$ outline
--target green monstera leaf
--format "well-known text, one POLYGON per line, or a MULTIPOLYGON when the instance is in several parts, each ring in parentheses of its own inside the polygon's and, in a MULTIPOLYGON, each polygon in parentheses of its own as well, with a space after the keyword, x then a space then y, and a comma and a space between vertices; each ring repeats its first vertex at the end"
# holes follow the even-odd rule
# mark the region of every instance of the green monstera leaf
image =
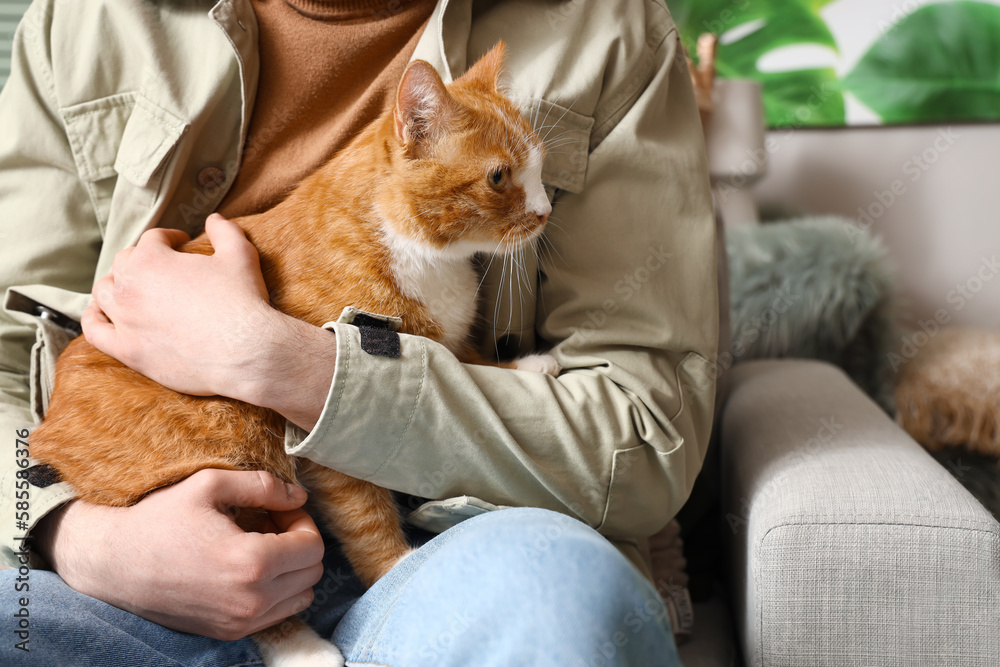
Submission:
POLYGON ((1000 113, 1000 6, 964 1, 924 6, 906 17, 879 39, 843 81, 843 86, 888 123, 923 123, 947 121, 996 119, 1000 113))
POLYGON ((716 67, 720 77, 753 79, 762 82, 766 119, 772 127, 841 125, 846 121, 843 95, 835 84, 836 76, 832 68, 798 70, 779 72, 761 72, 757 64, 764 55, 781 47, 804 44, 828 47, 836 51, 838 45, 817 11, 833 0, 668 0, 667 4, 681 31, 682 38, 689 52, 694 53, 698 35, 708 32, 723 35, 741 27, 744 32, 734 39, 718 46, 716 67))

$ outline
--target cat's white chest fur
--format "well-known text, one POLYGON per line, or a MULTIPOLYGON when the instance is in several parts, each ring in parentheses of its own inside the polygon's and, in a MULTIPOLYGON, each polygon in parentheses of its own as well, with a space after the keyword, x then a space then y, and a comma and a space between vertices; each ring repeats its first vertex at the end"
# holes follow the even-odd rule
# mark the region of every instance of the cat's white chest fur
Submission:
POLYGON ((430 250, 418 244, 389 234, 389 245, 392 269, 398 285, 405 295, 422 303, 427 308, 430 318, 442 328, 444 334, 441 343, 454 353, 458 352, 466 341, 476 314, 476 296, 478 284, 478 277, 471 260, 471 255, 457 248, 445 253, 430 250))

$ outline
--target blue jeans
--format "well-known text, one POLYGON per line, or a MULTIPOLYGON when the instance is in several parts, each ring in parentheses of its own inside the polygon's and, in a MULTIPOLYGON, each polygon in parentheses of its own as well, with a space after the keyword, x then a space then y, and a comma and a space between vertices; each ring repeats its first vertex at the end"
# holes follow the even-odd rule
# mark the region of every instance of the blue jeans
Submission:
MULTIPOLYGON (((562 515, 538 509, 508 509, 474 517, 437 536, 417 536, 423 546, 365 593, 334 541, 328 544, 324 577, 315 588, 315 602, 302 616, 323 636, 332 637, 350 664, 403 666, 470 667, 547 665, 569 667, 680 665, 665 612, 657 592, 619 552, 593 530, 562 515)), ((207 667, 261 664, 259 653, 251 639, 227 642, 172 631, 71 590, 51 571, 31 571, 29 593, 15 593, 16 570, 1 571, 0 665, 58 665, 143 666, 178 665, 207 667), (29 653, 15 649, 20 597, 29 595, 29 653)))

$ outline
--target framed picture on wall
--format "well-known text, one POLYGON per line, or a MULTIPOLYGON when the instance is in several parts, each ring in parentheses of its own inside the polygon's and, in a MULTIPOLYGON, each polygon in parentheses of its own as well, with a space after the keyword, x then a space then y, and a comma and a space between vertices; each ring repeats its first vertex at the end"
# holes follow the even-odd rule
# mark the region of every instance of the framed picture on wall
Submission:
POLYGON ((708 32, 719 35, 716 67, 721 78, 750 78, 762 83, 766 120, 770 127, 789 127, 984 122, 1000 120, 1000 0, 967 1, 901 0, 666 0, 690 54, 699 35, 708 32))

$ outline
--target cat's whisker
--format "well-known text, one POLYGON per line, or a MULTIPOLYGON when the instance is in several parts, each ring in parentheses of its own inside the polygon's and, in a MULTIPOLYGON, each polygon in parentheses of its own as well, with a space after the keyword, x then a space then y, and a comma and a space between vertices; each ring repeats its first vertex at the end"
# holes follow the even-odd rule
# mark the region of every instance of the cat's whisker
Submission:
POLYGON ((556 147, 567 144, 576 143, 580 140, 576 138, 565 135, 579 133, 579 131, 573 130, 569 130, 561 133, 555 137, 546 140, 545 145, 547 150, 556 147))
POLYGON ((541 278, 542 274, 547 276, 556 267, 550 267, 550 262, 543 255, 544 247, 542 243, 538 243, 533 249, 539 269, 539 275, 536 283, 537 293, 540 300, 543 296, 543 293, 541 289, 541 278))
MULTIPOLYGON (((514 259, 515 264, 517 264, 519 268, 517 275, 517 302, 518 312, 524 312, 524 285, 522 285, 521 280, 525 273, 524 260, 524 246, 522 246, 520 250, 517 251, 517 255, 514 259), (517 261, 519 257, 521 261, 517 261)), ((514 308, 514 300, 511 298, 511 308, 514 308)))
MULTIPOLYGON (((563 128, 557 135, 550 140, 547 135, 545 141, 550 141, 558 138, 564 135, 569 134, 573 134, 577 133, 582 134, 587 134, 586 130, 578 128, 563 128)), ((552 125, 547 128, 549 134, 554 129, 561 126, 557 125, 552 125)))
MULTIPOLYGON (((530 292, 530 282, 525 261, 525 245, 530 245, 530 243, 521 246, 512 257, 512 261, 517 270, 517 293, 519 305, 519 312, 523 312, 523 296, 526 289, 530 292)), ((513 309, 513 298, 510 305, 513 309)))
POLYGON ((569 153, 566 151, 561 151, 555 150, 557 151, 546 151, 546 154, 550 156, 555 155, 564 155, 569 153))
POLYGON ((537 296, 538 306, 543 314, 547 314, 548 312, 544 297, 545 291, 542 284, 542 274, 547 276, 550 272, 547 262, 543 261, 543 252, 544 248, 541 242, 535 249, 538 266, 540 267, 539 280, 537 287, 537 296))
POLYGON ((517 273, 519 283, 521 278, 527 278, 528 274, 524 262, 524 258, 525 246, 521 246, 514 256, 514 263, 518 270, 517 273))
POLYGON ((476 290, 476 294, 478 294, 486 278, 489 274, 489 271, 492 266, 498 251, 504 242, 502 237, 492 252, 490 256, 489 262, 484 271, 479 284, 476 290))
POLYGON ((513 253, 508 255, 511 263, 511 269, 508 278, 508 319, 505 328, 508 332, 510 331, 514 313, 513 306, 514 284, 516 277, 516 271, 517 271, 515 255, 513 253))
MULTIPOLYGON (((505 255, 505 260, 510 262, 510 266, 506 276, 506 280, 508 299, 508 320, 503 328, 509 332, 513 323, 514 311, 513 302, 515 282, 519 285, 519 266, 517 260, 518 254, 520 251, 519 246, 515 246, 516 241, 512 238, 508 243, 508 251, 505 255)), ((513 228, 508 232, 512 237, 516 235, 516 228, 513 228)))
MULTIPOLYGON (((493 337, 496 342, 499 338, 497 328, 498 324, 502 291, 506 272, 506 253, 501 258, 501 273, 498 285, 498 292, 494 307, 493 320, 493 337)), ((499 355, 499 349, 497 346, 496 351, 499 355)), ((507 234, 503 235, 505 241, 507 234)))
POLYGON ((559 263, 565 266, 567 263, 565 259, 554 242, 549 238, 544 236, 539 239, 543 242, 539 245, 539 250, 544 250, 548 252, 549 260, 546 265, 547 268, 557 269, 557 264, 555 260, 558 256, 559 263))
MULTIPOLYGON (((570 107, 567 107, 563 112, 563 113, 556 122, 555 125, 557 126, 561 123, 563 119, 570 110, 570 107)), ((543 143, 544 143, 548 135, 552 130, 551 127, 542 138, 543 143)))
POLYGON ((538 100, 534 106, 531 116, 530 125, 534 127, 541 109, 541 100, 538 100))
POLYGON ((546 151, 550 153, 554 152, 558 149, 568 145, 572 145, 578 143, 575 139, 561 139, 556 142, 546 145, 546 151))
MULTIPOLYGON (((540 122, 539 127, 545 127, 545 124, 548 119, 548 116, 551 111, 553 107, 550 105, 548 109, 546 110, 545 115, 542 119, 541 124, 540 122)), ((540 131, 536 129, 536 133, 540 131)), ((543 142, 544 144, 544 139, 543 142)))
POLYGON ((539 260, 546 272, 550 270, 557 271, 562 266, 566 266, 566 261, 559 250, 551 240, 546 240, 538 245, 539 260))
POLYGON ((530 294, 530 288, 527 282, 527 274, 524 259, 525 250, 523 246, 519 251, 520 260, 518 263, 520 266, 520 270, 518 276, 518 296, 519 312, 523 312, 524 306, 524 293, 525 289, 528 289, 530 294), (525 284, 522 284, 521 278, 525 278, 525 284))
POLYGON ((517 153, 521 153, 525 148, 528 144, 534 145, 535 139, 532 134, 524 134, 520 139, 517 144, 513 149, 512 152, 517 153))
POLYGON ((550 213, 546 226, 560 231, 564 231, 563 222, 560 218, 553 218, 550 213))
MULTIPOLYGON (((553 131, 560 127, 557 123, 543 126, 536 129, 536 133, 538 133, 540 140, 545 144, 548 140, 548 136, 553 131)), ((577 132, 581 130, 561 130, 560 135, 567 132, 577 132)))
POLYGON ((535 243, 530 243, 522 249, 521 256, 522 274, 524 278, 524 287, 529 295, 533 294, 533 290, 532 277, 528 270, 528 264, 526 260, 529 251, 533 256, 535 252, 535 243))
POLYGON ((581 131, 572 130, 560 133, 559 135, 553 138, 545 140, 545 150, 550 153, 555 152, 555 149, 568 145, 578 144, 582 139, 565 135, 572 134, 576 134, 581 131))
POLYGON ((520 139, 516 143, 516 145, 512 147, 512 152, 519 153, 523 151, 526 145, 534 145, 541 142, 538 138, 536 132, 533 128, 533 123, 529 123, 530 132, 521 133, 520 139))

